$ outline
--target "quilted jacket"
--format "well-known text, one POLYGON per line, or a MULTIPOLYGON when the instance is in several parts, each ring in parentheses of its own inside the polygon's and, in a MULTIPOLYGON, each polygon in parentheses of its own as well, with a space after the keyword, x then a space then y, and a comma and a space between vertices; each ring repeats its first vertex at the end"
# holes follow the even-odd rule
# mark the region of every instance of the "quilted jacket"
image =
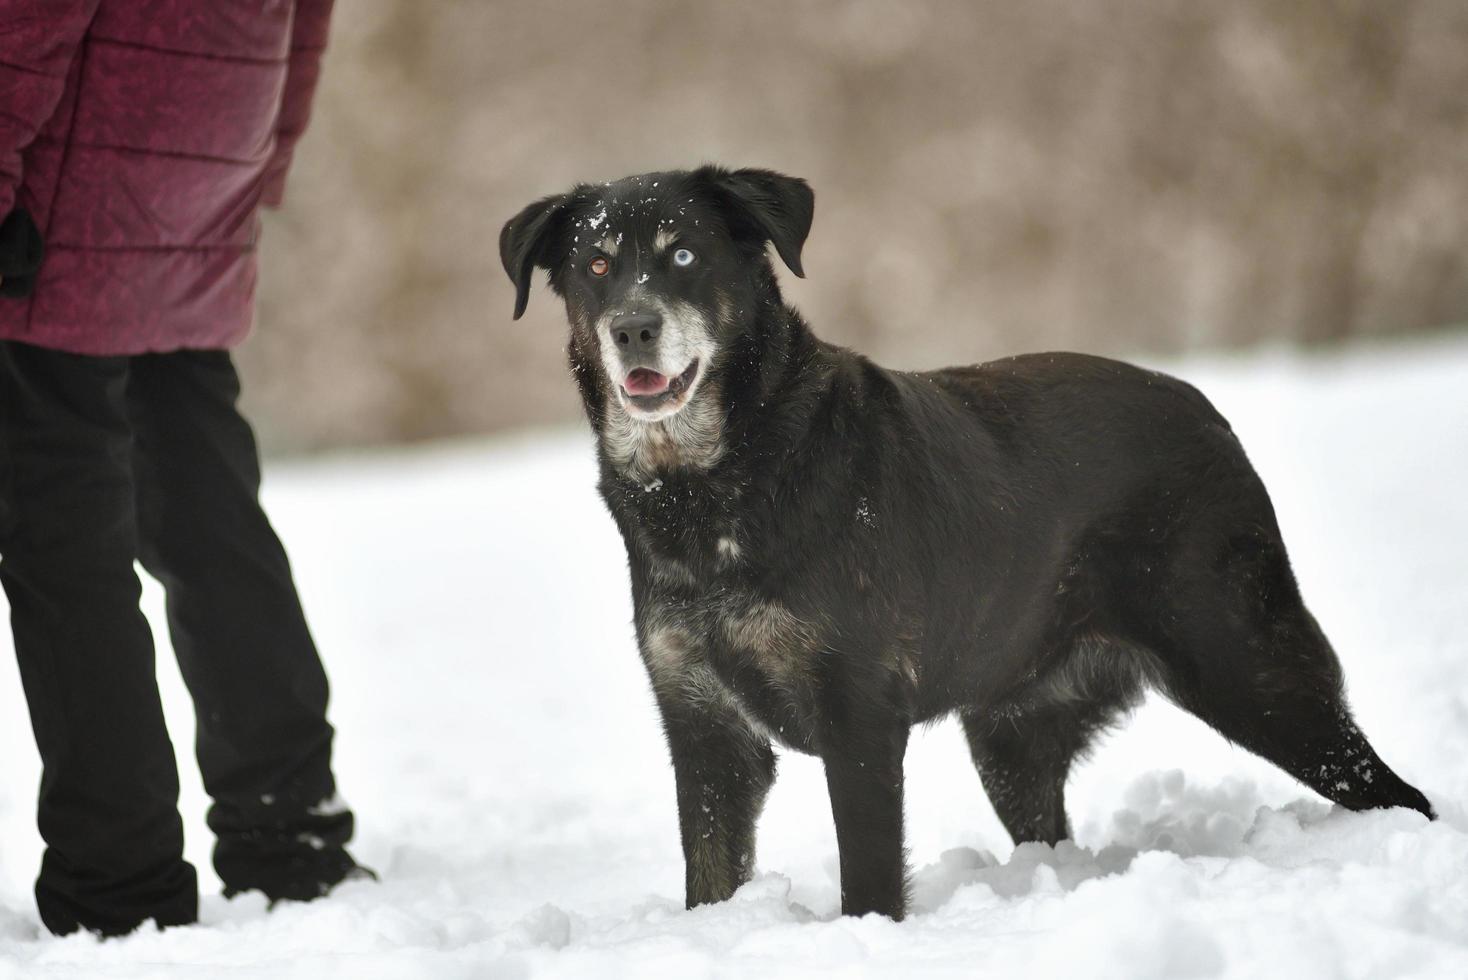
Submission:
POLYGON ((293 149, 306 125, 333 0, 3 0, 0 11, 0 338, 91 355, 123 355, 191 348, 223 349, 241 341, 252 323, 259 204, 279 204, 293 149))

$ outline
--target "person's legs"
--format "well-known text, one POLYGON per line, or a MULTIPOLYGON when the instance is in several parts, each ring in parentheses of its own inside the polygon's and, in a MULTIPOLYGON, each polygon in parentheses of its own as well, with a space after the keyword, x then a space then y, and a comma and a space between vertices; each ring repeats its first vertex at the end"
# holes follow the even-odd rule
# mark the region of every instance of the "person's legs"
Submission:
POLYGON ((184 861, 176 766, 158 698, 152 637, 138 606, 140 587, 134 568, 137 540, 130 454, 132 437, 125 412, 128 359, 85 357, 0 341, 0 580, 8 597, 17 656, 43 768, 38 823, 47 846, 35 893, 44 925, 57 934, 84 928, 108 934, 125 933, 151 917, 160 925, 188 924, 197 918, 197 885, 194 869, 184 861))
POLYGON ((258 501, 260 470, 253 432, 236 409, 239 381, 226 351, 185 351, 134 358, 128 398, 137 439, 134 452, 142 564, 165 585, 172 642, 197 711, 197 753, 206 789, 214 800, 208 820, 218 839, 213 860, 228 894, 258 888, 272 898, 309 899, 321 895, 356 867, 344 848, 353 831, 353 815, 337 801, 330 762, 333 731, 326 719, 327 681, 303 614, 285 553, 258 501))

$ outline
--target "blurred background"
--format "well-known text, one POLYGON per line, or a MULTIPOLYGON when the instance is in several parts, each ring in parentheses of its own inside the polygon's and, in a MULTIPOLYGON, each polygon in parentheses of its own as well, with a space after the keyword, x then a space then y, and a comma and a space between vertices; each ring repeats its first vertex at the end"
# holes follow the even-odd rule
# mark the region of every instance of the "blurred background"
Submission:
POLYGON ((809 179, 818 199, 804 282, 786 274, 787 293, 823 337, 857 347, 892 367, 928 367, 1054 347, 1133 357, 1248 346, 1333 344, 1468 323, 1468 4, 1458 0, 1244 0, 1218 5, 1188 0, 894 0, 491 2, 487 0, 341 0, 311 129, 299 149, 285 210, 266 218, 259 328, 240 353, 249 407, 269 453, 389 443, 573 421, 581 411, 564 365, 565 317, 539 273, 526 318, 511 322, 512 291, 496 255, 499 226, 529 200, 586 181, 707 162, 774 167, 809 179))

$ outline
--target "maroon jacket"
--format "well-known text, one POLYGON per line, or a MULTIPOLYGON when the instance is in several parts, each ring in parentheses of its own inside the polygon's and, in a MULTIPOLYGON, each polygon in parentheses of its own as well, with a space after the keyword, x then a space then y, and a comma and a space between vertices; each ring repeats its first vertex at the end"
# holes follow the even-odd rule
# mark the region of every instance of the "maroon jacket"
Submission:
POLYGON ((306 126, 333 0, 5 0, 0 7, 0 219, 25 209, 39 230, 46 250, 29 297, 0 297, 0 337, 81 354, 110 355, 231 346, 243 338, 252 321, 258 204, 279 204, 294 144, 306 126))

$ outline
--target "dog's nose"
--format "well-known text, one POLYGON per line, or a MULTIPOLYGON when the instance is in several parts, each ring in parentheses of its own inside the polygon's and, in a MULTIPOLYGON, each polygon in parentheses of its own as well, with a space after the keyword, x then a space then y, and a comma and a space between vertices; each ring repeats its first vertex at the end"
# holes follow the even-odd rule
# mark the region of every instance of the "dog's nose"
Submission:
POLYGON ((619 315, 613 319, 610 329, 612 340, 623 355, 652 352, 656 347, 656 343, 660 335, 662 323, 661 316, 657 314, 637 313, 619 315))

